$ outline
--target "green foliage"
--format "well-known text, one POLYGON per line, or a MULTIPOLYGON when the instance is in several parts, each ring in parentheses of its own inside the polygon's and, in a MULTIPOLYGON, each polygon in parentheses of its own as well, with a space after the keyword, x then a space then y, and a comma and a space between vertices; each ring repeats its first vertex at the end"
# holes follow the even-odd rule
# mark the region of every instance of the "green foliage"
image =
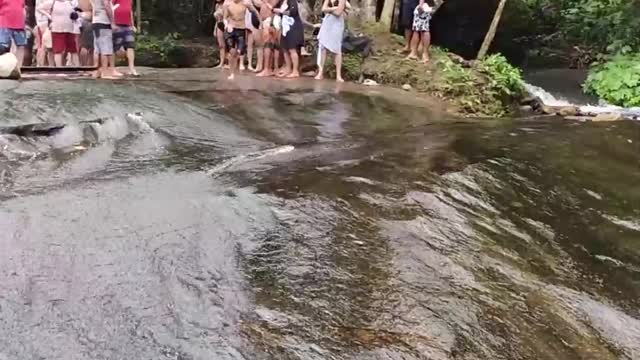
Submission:
POLYGON ((593 55, 600 53, 610 54, 627 53, 640 50, 640 0, 520 0, 520 2, 526 4, 533 13, 534 31, 539 34, 545 39, 564 39, 572 46, 577 46, 593 55))
POLYGON ((597 66, 593 68, 584 86, 587 92, 595 95, 611 104, 628 107, 635 106, 640 106, 640 53, 634 54, 615 56, 609 61, 602 65, 597 66))
POLYGON ((511 65, 504 56, 498 54, 494 54, 482 60, 478 67, 480 71, 486 74, 489 82, 487 86, 494 96, 510 100, 510 99, 522 96, 525 91, 521 70, 511 65))
POLYGON ((439 70, 441 81, 434 85, 444 96, 454 99, 464 112, 475 114, 483 114, 489 116, 504 116, 512 103, 525 94, 521 71, 509 64, 504 56, 496 54, 484 59, 473 68, 467 68, 447 57, 440 59, 436 65, 439 70))
POLYGON ((611 53, 629 52, 640 47, 640 1, 636 0, 565 0, 560 2, 563 6, 561 11, 562 19, 560 25, 569 39, 577 40, 596 47, 600 51, 611 53))
POLYGON ((144 33, 137 36, 136 41, 136 50, 142 58, 147 57, 154 58, 158 58, 159 62, 167 64, 171 63, 171 55, 180 47, 179 43, 180 35, 177 33, 171 33, 161 37, 144 33))

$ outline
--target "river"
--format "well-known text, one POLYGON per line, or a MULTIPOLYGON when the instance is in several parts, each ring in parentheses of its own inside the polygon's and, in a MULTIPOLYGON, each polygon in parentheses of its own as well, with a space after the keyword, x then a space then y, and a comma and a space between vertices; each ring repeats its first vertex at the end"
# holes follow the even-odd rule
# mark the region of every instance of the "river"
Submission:
POLYGON ((554 359, 640 359, 640 129, 635 122, 577 123, 554 119, 458 120, 401 92, 277 82, 227 84, 209 74, 175 70, 170 77, 119 83, 43 80, 0 82, 1 127, 47 122, 65 124, 43 134, 0 134, 0 359, 554 359))

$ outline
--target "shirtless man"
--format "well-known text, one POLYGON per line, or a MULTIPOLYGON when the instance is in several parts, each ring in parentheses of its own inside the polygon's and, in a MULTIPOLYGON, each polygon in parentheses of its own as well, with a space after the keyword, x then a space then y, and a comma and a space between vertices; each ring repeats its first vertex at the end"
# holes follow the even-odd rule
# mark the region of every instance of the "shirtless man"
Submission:
POLYGON ((230 59, 230 63, 231 73, 227 79, 232 80, 235 78, 235 73, 239 66, 238 61, 238 55, 243 56, 246 50, 245 37, 246 28, 245 23, 245 16, 247 9, 248 9, 257 15, 257 11, 250 0, 234 0, 225 5, 224 10, 224 20, 226 25, 225 30, 225 40, 231 56, 230 59))
POLYGON ((264 0, 260 10, 260 17, 263 23, 262 26, 262 38, 264 46, 263 53, 263 68, 261 72, 257 74, 257 76, 264 77, 273 76, 273 66, 272 57, 275 52, 275 46, 278 39, 277 33, 272 23, 274 14, 272 9, 278 4, 279 0, 264 0))

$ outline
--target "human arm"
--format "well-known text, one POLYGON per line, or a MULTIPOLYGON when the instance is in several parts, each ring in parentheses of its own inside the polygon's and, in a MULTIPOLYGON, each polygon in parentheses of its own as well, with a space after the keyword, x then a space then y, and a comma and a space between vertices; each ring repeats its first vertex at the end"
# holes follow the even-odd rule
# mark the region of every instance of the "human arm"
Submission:
POLYGON ((112 5, 110 0, 102 0, 103 7, 105 8, 105 13, 106 11, 107 16, 111 23, 113 23, 114 19, 114 15, 112 5))
MULTIPOLYGON (((336 7, 332 13, 336 16, 342 16, 345 10, 346 6, 346 0, 339 0, 338 6, 336 7)), ((425 0, 420 0, 423 1, 425 0)))
POLYGON ((260 15, 254 4, 255 3, 251 0, 247 0, 245 3, 250 12, 251 12, 257 16, 259 19, 260 17, 260 15))
POLYGON ((299 17, 299 12, 298 7, 297 0, 287 0, 287 5, 288 5, 286 10, 276 9, 273 11, 281 14, 296 18, 299 17))
MULTIPOLYGON (((46 1, 40 4, 40 5, 36 10, 36 12, 47 17, 47 18, 51 19, 51 13, 53 5, 54 0, 50 0, 52 1, 46 1)), ((2 0, 0 0, 1 4, 2 0)))

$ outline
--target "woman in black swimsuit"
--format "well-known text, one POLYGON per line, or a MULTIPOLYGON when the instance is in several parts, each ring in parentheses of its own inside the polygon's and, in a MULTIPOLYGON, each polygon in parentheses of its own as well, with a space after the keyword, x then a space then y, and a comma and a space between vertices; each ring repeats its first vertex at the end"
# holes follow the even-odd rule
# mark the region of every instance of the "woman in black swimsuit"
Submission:
POLYGON ((283 77, 290 78, 296 78, 300 76, 299 69, 299 52, 304 45, 304 28, 298 9, 298 4, 297 0, 286 0, 289 8, 283 12, 279 10, 276 11, 283 15, 282 24, 282 28, 283 34, 281 40, 281 47, 284 53, 287 70, 283 73, 283 77), (284 25, 287 20, 292 21, 294 21, 288 25, 284 25))

